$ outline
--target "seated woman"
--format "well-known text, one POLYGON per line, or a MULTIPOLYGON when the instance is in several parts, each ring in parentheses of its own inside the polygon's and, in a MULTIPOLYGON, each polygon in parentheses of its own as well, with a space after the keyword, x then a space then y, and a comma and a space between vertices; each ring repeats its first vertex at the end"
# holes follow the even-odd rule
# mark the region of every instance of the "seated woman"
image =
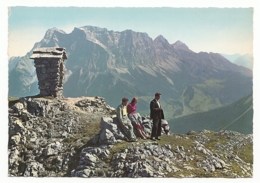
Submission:
POLYGON ((133 126, 136 130, 138 134, 141 138, 146 139, 148 138, 145 133, 141 124, 140 121, 142 121, 142 120, 141 116, 136 114, 136 105, 138 101, 138 98, 136 97, 132 99, 131 104, 130 102, 127 106, 127 109, 128 117, 132 123, 133 126))

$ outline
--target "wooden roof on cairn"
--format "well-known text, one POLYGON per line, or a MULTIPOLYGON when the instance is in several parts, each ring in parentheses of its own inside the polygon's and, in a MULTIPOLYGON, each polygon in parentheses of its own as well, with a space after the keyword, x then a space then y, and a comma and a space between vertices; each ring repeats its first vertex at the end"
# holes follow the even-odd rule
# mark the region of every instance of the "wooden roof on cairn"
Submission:
POLYGON ((65 48, 49 47, 45 47, 43 48, 35 48, 37 49, 33 50, 33 53, 30 58, 30 59, 43 58, 54 58, 67 59, 67 56, 65 50, 66 50, 65 48))

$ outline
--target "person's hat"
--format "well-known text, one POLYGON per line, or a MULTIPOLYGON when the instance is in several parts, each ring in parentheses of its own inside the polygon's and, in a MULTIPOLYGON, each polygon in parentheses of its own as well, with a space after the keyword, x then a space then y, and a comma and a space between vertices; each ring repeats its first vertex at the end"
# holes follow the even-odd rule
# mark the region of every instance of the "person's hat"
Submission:
POLYGON ((157 93, 159 92, 155 93, 155 96, 157 96, 161 95, 161 93, 157 93))

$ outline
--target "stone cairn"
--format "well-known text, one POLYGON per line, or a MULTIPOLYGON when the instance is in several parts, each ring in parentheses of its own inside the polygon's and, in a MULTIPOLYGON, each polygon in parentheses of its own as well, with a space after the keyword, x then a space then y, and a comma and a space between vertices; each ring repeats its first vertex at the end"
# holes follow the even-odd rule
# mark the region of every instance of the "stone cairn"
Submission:
POLYGON ((63 80, 65 68, 64 64, 64 60, 67 59, 67 54, 66 56, 65 48, 61 48, 50 47, 46 48, 36 48, 33 52, 32 57, 31 55, 30 59, 34 59, 38 81, 38 83, 40 91, 40 95, 43 96, 51 96, 55 97, 60 98, 62 97, 63 89, 63 80))

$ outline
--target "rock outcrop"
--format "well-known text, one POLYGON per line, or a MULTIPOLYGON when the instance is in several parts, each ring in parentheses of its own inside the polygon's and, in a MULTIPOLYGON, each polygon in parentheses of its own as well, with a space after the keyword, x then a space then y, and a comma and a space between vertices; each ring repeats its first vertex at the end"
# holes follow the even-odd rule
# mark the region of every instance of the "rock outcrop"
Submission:
POLYGON ((241 152, 243 148, 249 148, 244 146, 252 145, 252 135, 243 135, 237 132, 223 131, 217 133, 212 131, 204 130, 199 133, 195 132, 190 132, 185 135, 170 134, 169 136, 164 135, 162 141, 155 142, 149 141, 144 141, 132 143, 121 148, 116 152, 114 150, 122 145, 123 134, 114 129, 115 119, 109 118, 102 118, 101 127, 101 132, 90 140, 96 146, 90 146, 85 148, 81 151, 79 163, 76 169, 72 170, 71 176, 80 177, 156 177, 244 177, 252 177, 252 165, 238 157, 234 151, 241 152), (234 170, 235 166, 240 170, 234 170), (220 140, 216 144, 216 139, 220 140), (166 141, 170 144, 162 143, 166 141), (169 139, 174 141, 169 141, 169 139))
POLYGON ((85 144, 91 137, 87 136, 89 123, 94 124, 99 128, 98 123, 100 120, 100 116, 108 116, 115 110, 105 103, 104 99, 100 97, 85 97, 60 99, 49 97, 42 98, 32 97, 28 97, 26 98, 21 98, 12 102, 15 104, 9 106, 9 143, 8 147, 9 161, 9 176, 65 176, 70 168, 71 164, 76 153, 75 148, 85 144), (78 105, 88 103, 87 109, 84 105, 78 105))
MULTIPOLYGON (((166 135, 164 130, 167 129, 167 121, 162 125, 163 133, 161 140, 155 141, 145 140, 138 138, 138 142, 126 142, 124 135, 118 126, 115 115, 115 109, 106 104, 104 98, 96 97, 64 98, 60 99, 49 97, 41 98, 31 97, 17 99, 9 103, 9 137, 8 150, 9 176, 40 177, 131 177, 246 177, 252 177, 253 162, 252 145, 253 138, 252 134, 248 135, 244 135, 236 132, 226 131, 215 132, 206 130, 199 132, 191 131, 186 134, 174 134, 170 132, 166 135)), ((147 134, 149 134, 152 126, 151 120, 147 117, 143 117, 142 123, 147 134)))
MULTIPOLYGON (((120 126, 118 126, 117 117, 114 115, 110 117, 102 117, 101 119, 101 123, 100 127, 101 129, 99 133, 92 138, 90 142, 93 144, 101 144, 112 145, 122 141, 123 140, 125 140, 125 136, 120 128, 120 126)), ((147 135, 150 136, 151 134, 152 126, 152 122, 149 118, 145 117, 142 117, 142 125, 147 135)), ((163 120, 164 122, 161 128, 162 128, 162 134, 166 134, 169 135, 170 133, 171 132, 167 133, 168 131, 169 130, 165 131, 165 129, 169 129, 169 126, 167 121, 165 120, 163 120)), ((136 134, 138 137, 137 133, 134 128, 135 135, 136 134)), ((133 115, 137 115, 139 114, 135 114, 133 115)))

